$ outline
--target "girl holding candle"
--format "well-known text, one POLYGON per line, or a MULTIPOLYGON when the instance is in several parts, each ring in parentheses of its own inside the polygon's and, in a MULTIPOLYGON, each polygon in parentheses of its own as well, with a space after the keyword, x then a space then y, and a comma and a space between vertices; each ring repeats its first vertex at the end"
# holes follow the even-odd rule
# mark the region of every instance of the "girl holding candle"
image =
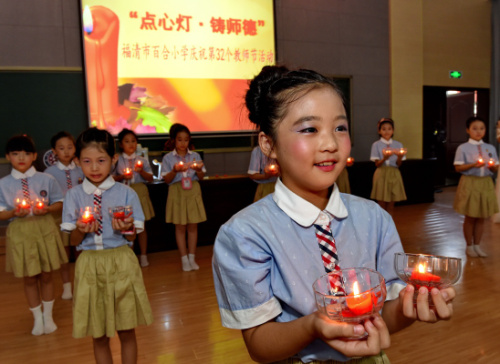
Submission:
POLYGON ((378 132, 381 138, 372 144, 370 160, 374 161, 377 168, 373 177, 373 184, 370 198, 376 200, 382 208, 389 212, 389 214, 393 214, 395 202, 406 200, 406 196, 402 178, 399 168, 406 157, 406 150, 401 143, 392 139, 394 132, 394 121, 389 118, 381 118, 378 123, 378 132))
MULTIPOLYGON (((123 129, 118 135, 119 148, 122 152, 119 156, 118 161, 114 169, 113 178, 117 181, 129 184, 131 188, 135 190, 139 197, 145 217, 145 221, 149 221, 155 216, 153 206, 145 182, 153 182, 153 175, 149 160, 136 154, 138 139, 137 135, 131 130, 127 129, 123 129), (127 167, 130 173, 123 173, 127 167)), ((140 263, 143 268, 149 265, 147 257, 147 233, 145 228, 143 231, 137 234, 140 250, 140 263)))
MULTIPOLYGON (((73 136, 69 132, 61 131, 54 135, 51 139, 51 146, 53 151, 57 157, 57 163, 47 168, 44 172, 53 176, 58 183, 64 196, 68 190, 82 182, 84 177, 81 168, 74 163, 75 144, 73 136)), ((67 300, 72 299, 72 284, 70 278, 69 264, 62 264, 60 271, 63 284, 63 292, 61 298, 67 300)), ((69 233, 60 230, 62 240, 67 256, 70 257, 70 252, 69 233)), ((62 209, 54 216, 57 226, 60 226, 62 219, 62 209)))
POLYGON ((466 253, 469 257, 487 257, 488 255, 481 249, 480 244, 484 227, 484 220, 492 216, 499 211, 495 190, 492 178, 498 169, 498 157, 494 146, 483 142, 483 138, 486 132, 486 125, 483 119, 476 117, 470 117, 466 122, 466 131, 469 136, 468 142, 461 144, 457 149, 454 162, 455 170, 462 174, 457 189, 453 208, 459 213, 465 215, 463 231, 467 246, 466 253), (493 163, 489 163, 492 159, 493 163))
POLYGON ((166 222, 175 224, 176 241, 181 257, 182 269, 185 271, 198 270, 199 267, 195 260, 198 233, 197 224, 207 220, 199 182, 204 177, 206 170, 199 154, 190 150, 191 136, 189 129, 184 125, 177 123, 172 125, 169 131, 170 138, 166 145, 167 150, 173 150, 162 158, 161 176, 169 186, 166 207, 166 222))
POLYGON ((300 363, 331 363, 348 362, 351 357, 364 357, 362 363, 386 363, 387 358, 381 350, 390 345, 389 332, 396 332, 417 320, 433 322, 451 317, 452 311, 451 299, 455 296, 454 288, 431 290, 435 309, 431 311, 428 301, 429 290, 421 288, 416 308, 413 302, 414 286, 404 286, 394 270, 394 253, 403 251, 397 231, 390 215, 374 202, 339 192, 335 182, 346 164, 351 148, 347 119, 341 92, 331 80, 311 70, 291 71, 284 67, 267 66, 251 81, 246 97, 250 120, 260 127, 259 144, 264 153, 277 160, 282 171, 273 194, 265 197, 236 214, 220 229, 214 245, 213 268, 216 292, 223 325, 230 328, 240 329, 251 357, 257 362, 300 363), (335 240, 338 267, 364 267, 377 270, 386 278, 387 298, 381 316, 377 315, 372 319, 357 325, 332 321, 317 312, 311 283, 326 273, 320 248, 316 240, 316 224, 325 226, 332 231, 335 240), (365 333, 369 336, 363 340, 345 340, 365 333))
POLYGON ((51 213, 56 213, 61 210, 63 197, 62 191, 54 178, 48 174, 37 172, 32 164, 36 159, 37 155, 33 141, 26 135, 12 137, 6 144, 6 158, 11 163, 12 169, 11 173, 0 180, 0 220, 10 220, 6 235, 6 270, 13 273, 15 277, 24 279, 24 291, 31 311, 34 317, 33 335, 49 334, 55 331, 57 327, 53 320, 52 315, 54 300, 54 292, 52 280, 52 271, 60 268, 61 264, 67 263, 67 256, 64 250, 58 228, 51 213), (45 201, 40 204, 32 205, 37 198, 45 201))
POLYGON ((92 335, 95 359, 97 363, 112 363, 112 357, 109 338, 117 331, 121 343, 122 363, 137 363, 137 346, 135 327, 142 324, 149 325, 152 321, 152 315, 138 260, 130 247, 135 237, 135 233, 124 235, 126 231, 133 229, 139 233, 144 227, 144 217, 138 197, 134 190, 124 184, 116 183, 110 174, 115 157, 114 139, 108 131, 91 128, 83 132, 76 141, 76 161, 81 167, 86 178, 83 183, 69 190, 66 195, 63 208, 63 221, 61 228, 71 233, 71 243, 79 243, 76 249, 82 251, 76 260, 73 312, 73 337, 78 338, 92 335), (112 208, 118 206, 132 206, 133 215, 122 219, 112 218, 108 212, 112 208), (94 212, 93 218, 84 222, 77 212, 88 208, 94 212))
POLYGON ((252 150, 248 173, 249 177, 258 184, 254 198, 254 202, 274 192, 274 188, 277 178, 279 175, 279 166, 275 160, 263 154, 259 146, 257 146, 252 150))

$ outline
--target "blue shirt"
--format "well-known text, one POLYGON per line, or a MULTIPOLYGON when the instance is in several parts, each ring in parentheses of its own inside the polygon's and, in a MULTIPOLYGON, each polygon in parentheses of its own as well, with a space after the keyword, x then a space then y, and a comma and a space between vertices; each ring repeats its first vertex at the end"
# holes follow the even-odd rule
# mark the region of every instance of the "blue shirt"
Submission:
POLYGON ((64 200, 62 219, 61 230, 70 232, 76 229, 76 221, 78 220, 80 208, 84 208, 88 206, 94 206, 94 193, 101 194, 101 204, 103 233, 100 236, 93 233, 86 234, 82 242, 77 246, 77 250, 98 250, 116 248, 127 244, 131 246, 133 243, 126 240, 121 231, 112 230, 111 219, 109 212, 109 208, 117 206, 132 206, 133 211, 134 225, 138 233, 144 229, 144 216, 137 193, 132 188, 120 183, 116 183, 110 175, 102 184, 97 187, 86 179, 83 183, 73 188, 68 191, 64 200))
POLYGON ((494 146, 483 142, 482 140, 478 141, 469 138, 469 141, 460 145, 457 149, 455 154, 454 165, 459 165, 476 163, 481 155, 485 164, 479 168, 471 168, 465 171, 462 171, 461 174, 471 176, 478 176, 482 177, 495 175, 488 168, 488 163, 491 158, 498 164, 498 158, 496 150, 494 146))
POLYGON ((70 176, 72 184, 72 188, 83 182, 84 176, 81 168, 77 166, 73 161, 67 166, 63 165, 59 160, 57 163, 45 169, 44 173, 50 174, 55 178, 62 190, 64 196, 68 190, 66 178, 66 170, 70 170, 70 176))
POLYGON ((138 172, 134 171, 135 163, 140 160, 143 165, 143 170, 148 173, 152 173, 152 169, 148 160, 142 156, 138 156, 134 153, 130 156, 124 153, 119 156, 118 162, 117 162, 114 170, 113 175, 122 175, 125 168, 130 168, 133 172, 133 176, 129 183, 148 182, 138 172))
MULTIPOLYGON (((162 177, 173 170, 174 166, 179 162, 188 163, 195 161, 201 161, 201 157, 198 153, 188 150, 186 155, 183 157, 179 155, 175 149, 173 151, 167 154, 163 158, 161 168, 161 175, 162 177)), ((190 168, 186 171, 177 173, 173 180, 168 185, 181 181, 183 177, 189 177, 193 180, 199 180, 198 177, 193 169, 190 168)), ((205 174, 206 172, 205 166, 203 165, 202 170, 205 174)))
POLYGON ((0 180, 0 211, 12 210, 17 207, 16 199, 24 199, 21 180, 23 178, 27 178, 30 197, 31 201, 43 200, 46 204, 51 205, 57 202, 63 202, 63 193, 56 180, 51 175, 36 171, 35 167, 30 167, 24 174, 15 169, 12 169, 11 173, 0 180))
MULTIPOLYGON (((252 150, 250 162, 248 170, 248 175, 257 174, 261 174, 265 173, 264 170, 267 165, 272 164, 277 164, 276 160, 268 157, 262 153, 261 149, 257 146, 252 150)), ((275 182, 277 179, 277 175, 268 179, 260 180, 255 180, 255 182, 260 183, 264 183, 275 182)))
MULTIPOLYGON (((386 140, 384 138, 380 138, 380 139, 372 144, 370 159, 372 161, 383 160, 383 154, 382 150, 386 148, 400 149, 404 146, 399 142, 392 139, 386 140)), ((393 167, 398 168, 397 161, 397 155, 393 154, 384 162, 385 165, 393 167)), ((405 154, 401 160, 406 160, 406 156, 405 154)))
MULTIPOLYGON (((340 267, 367 267, 379 271, 385 278, 388 290, 387 300, 396 299, 404 284, 397 276, 394 267, 394 253, 404 251, 391 216, 374 202, 348 194, 340 194, 335 184, 326 209, 322 211, 293 193, 278 178, 274 195, 269 195, 239 212, 220 228, 214 245, 213 270, 216 293, 223 326, 238 329, 244 329, 254 327, 274 319, 278 322, 288 322, 317 311, 312 286, 313 282, 325 273, 320 250, 315 234, 314 221, 333 218, 330 224, 336 244, 340 267)), ((346 361, 347 357, 336 351, 320 340, 316 340, 296 355, 303 361, 332 359, 346 361)))

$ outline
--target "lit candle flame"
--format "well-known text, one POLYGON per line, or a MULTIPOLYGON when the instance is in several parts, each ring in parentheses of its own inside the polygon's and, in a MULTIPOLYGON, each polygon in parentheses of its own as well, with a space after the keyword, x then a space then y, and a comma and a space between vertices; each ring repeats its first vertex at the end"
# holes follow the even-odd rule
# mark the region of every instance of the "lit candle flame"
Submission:
POLYGON ((353 294, 355 295, 359 295, 359 288, 358 283, 357 281, 353 283, 353 294))
POLYGON ((85 32, 86 32, 89 34, 91 34, 93 30, 93 23, 92 14, 90 9, 88 5, 86 6, 85 7, 83 13, 83 24, 85 32))
POLYGON ((425 273, 426 269, 426 266, 423 264, 419 264, 419 265, 418 269, 419 273, 425 273))

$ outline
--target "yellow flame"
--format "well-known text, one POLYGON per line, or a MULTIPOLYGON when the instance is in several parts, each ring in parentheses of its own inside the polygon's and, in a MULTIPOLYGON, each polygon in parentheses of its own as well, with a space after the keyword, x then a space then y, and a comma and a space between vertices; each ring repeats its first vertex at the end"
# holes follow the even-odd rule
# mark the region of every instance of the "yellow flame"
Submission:
POLYGON ((426 269, 426 266, 422 264, 419 264, 418 271, 419 269, 419 273, 425 273, 426 269))
POLYGON ((353 288, 353 293, 354 295, 358 295, 359 293, 359 289, 357 280, 355 283, 354 281, 353 288))
POLYGON ((86 5, 83 12, 83 23, 84 29, 88 34, 92 33, 93 29, 93 23, 92 14, 88 5, 86 5))

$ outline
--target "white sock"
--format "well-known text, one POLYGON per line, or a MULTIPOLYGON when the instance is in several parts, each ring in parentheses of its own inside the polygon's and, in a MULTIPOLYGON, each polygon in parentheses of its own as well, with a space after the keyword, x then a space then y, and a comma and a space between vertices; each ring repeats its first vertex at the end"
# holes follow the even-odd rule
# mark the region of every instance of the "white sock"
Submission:
POLYGON ((30 308, 31 312, 33 313, 34 319, 34 326, 32 330, 32 335, 38 336, 44 334, 44 326, 42 310, 42 306, 40 303, 40 305, 34 308, 30 308))
POLYGON ((63 283, 63 292, 61 298, 65 300, 69 300, 72 299, 72 286, 71 282, 65 282, 67 283, 63 283))
POLYGON ((484 257, 488 257, 488 254, 482 250, 480 246, 478 245, 473 245, 475 252, 479 255, 477 256, 484 257))
POLYGON ((187 255, 181 257, 182 265, 182 267, 183 271, 191 271, 192 269, 187 255))
POLYGON ((474 245, 469 245, 471 246, 467 246, 466 251, 467 256, 472 257, 478 257, 478 255, 474 248, 474 245))
POLYGON ((42 301, 43 307, 43 316, 44 332, 45 334, 49 334, 57 330, 57 327, 53 320, 52 316, 52 312, 54 301, 55 300, 51 301, 42 301))
POLYGON ((197 270, 199 269, 199 265, 195 262, 195 256, 196 255, 192 254, 187 255, 189 256, 189 262, 191 266, 191 267, 193 270, 197 270))
POLYGON ((140 263, 141 267, 145 267, 149 266, 149 261, 148 263, 147 255, 140 255, 140 263))

